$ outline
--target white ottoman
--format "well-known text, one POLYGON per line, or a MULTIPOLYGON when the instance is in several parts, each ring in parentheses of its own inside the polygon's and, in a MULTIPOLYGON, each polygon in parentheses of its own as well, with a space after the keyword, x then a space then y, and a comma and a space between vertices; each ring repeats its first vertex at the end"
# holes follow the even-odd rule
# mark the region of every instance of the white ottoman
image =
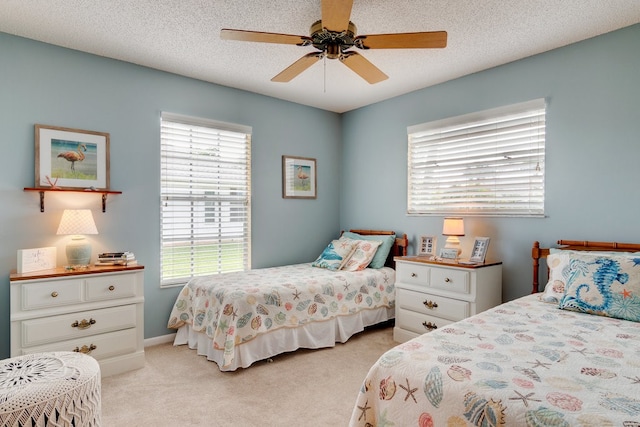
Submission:
POLYGON ((101 406, 101 380, 99 364, 93 357, 73 352, 50 352, 27 355, 0 360, 0 426, 14 427, 85 426, 100 426, 101 406))

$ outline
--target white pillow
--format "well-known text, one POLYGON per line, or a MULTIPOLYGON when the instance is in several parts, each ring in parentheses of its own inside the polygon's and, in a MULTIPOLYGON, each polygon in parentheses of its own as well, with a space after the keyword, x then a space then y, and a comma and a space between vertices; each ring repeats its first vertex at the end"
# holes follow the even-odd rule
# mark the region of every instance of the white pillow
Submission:
POLYGON ((342 266, 340 270, 349 271, 357 271, 364 270, 371 262, 378 248, 383 242, 376 240, 355 240, 344 238, 340 238, 356 243, 355 248, 351 255, 342 266))
POLYGON ((570 267, 569 268, 570 251, 558 251, 547 256, 546 262, 549 269, 549 279, 546 285, 543 293, 540 297, 541 301, 549 303, 558 304, 564 293, 565 286, 567 281, 570 267))

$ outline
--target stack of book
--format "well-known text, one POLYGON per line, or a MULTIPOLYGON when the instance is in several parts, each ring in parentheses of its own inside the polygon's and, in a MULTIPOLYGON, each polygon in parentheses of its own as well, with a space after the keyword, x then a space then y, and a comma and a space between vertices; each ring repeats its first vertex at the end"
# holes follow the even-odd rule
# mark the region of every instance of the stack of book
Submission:
POLYGON ((120 265, 129 266, 138 264, 134 254, 128 251, 123 252, 107 252, 98 254, 98 259, 95 265, 99 266, 120 265))

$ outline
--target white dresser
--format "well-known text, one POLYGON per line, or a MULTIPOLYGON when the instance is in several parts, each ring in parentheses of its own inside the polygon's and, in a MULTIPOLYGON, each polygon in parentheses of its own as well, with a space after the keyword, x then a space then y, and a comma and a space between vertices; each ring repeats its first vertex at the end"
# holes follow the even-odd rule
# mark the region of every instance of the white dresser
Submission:
POLYGON ((75 351, 91 355, 99 362, 102 377, 144 367, 144 266, 90 267, 86 269, 70 271, 60 268, 23 274, 11 273, 10 281, 11 357, 40 352, 75 351))
POLYGON ((478 265, 465 265, 452 262, 439 262, 430 260, 426 257, 396 257, 396 306, 394 334, 394 341, 403 342, 422 334, 431 331, 488 309, 500 304, 502 297, 502 266, 500 262, 490 262, 478 265))

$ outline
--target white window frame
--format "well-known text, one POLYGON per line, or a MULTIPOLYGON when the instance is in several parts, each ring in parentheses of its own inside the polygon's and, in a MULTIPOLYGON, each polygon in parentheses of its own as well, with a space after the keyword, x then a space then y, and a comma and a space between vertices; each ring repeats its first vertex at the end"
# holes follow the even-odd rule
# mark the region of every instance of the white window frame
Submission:
POLYGON ((162 112, 160 129, 161 137, 161 235, 161 287, 183 286, 192 277, 251 269, 251 133, 252 127, 162 112))
POLYGON ((532 217, 544 217, 544 197, 545 125, 546 103, 544 98, 408 127, 408 170, 407 215, 519 216, 532 217))

